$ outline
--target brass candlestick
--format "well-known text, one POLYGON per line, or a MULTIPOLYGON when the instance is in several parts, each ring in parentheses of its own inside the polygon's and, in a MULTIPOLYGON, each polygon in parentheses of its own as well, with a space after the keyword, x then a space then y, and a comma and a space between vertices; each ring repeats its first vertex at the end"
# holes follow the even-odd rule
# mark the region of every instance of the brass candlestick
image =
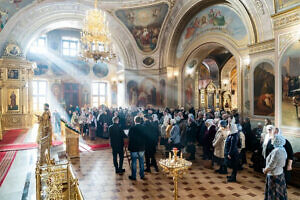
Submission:
POLYGON ((161 159, 159 162, 159 163, 163 170, 165 172, 171 176, 173 177, 174 185, 174 200, 177 200, 178 198, 178 177, 182 177, 183 174, 191 167, 192 163, 182 158, 182 151, 180 157, 177 156, 178 152, 178 150, 177 148, 173 148, 172 153, 173 151, 173 156, 171 156, 171 151, 169 154, 169 159, 161 159))

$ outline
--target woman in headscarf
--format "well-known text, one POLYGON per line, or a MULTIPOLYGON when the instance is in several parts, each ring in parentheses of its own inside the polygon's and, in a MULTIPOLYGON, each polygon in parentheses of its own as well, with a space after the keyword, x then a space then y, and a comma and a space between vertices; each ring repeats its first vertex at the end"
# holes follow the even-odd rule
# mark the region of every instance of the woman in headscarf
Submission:
POLYGON ((169 139, 168 138, 168 142, 171 146, 171 149, 175 147, 179 150, 181 149, 180 140, 180 129, 178 123, 180 122, 175 120, 177 119, 172 119, 171 121, 172 127, 169 139))
MULTIPOLYGON (((292 165, 293 161, 293 151, 292 147, 290 143, 287 139, 285 139, 285 143, 284 146, 283 146, 287 154, 287 158, 285 167, 284 168, 284 172, 286 183, 287 184, 288 184, 291 178, 292 165)), ((266 146, 266 157, 271 153, 274 148, 273 140, 276 135, 282 135, 280 130, 279 128, 275 128, 274 131, 274 137, 268 141, 267 145, 266 146)))
POLYGON ((206 128, 207 126, 203 139, 203 156, 204 160, 212 160, 213 152, 213 148, 212 143, 215 137, 216 131, 216 127, 215 127, 213 119, 207 119, 205 122, 206 128))
POLYGON ((274 138, 273 143, 274 148, 271 153, 267 156, 266 161, 266 166, 263 171, 265 175, 266 173, 267 175, 266 179, 265 194, 265 200, 287 200, 287 194, 286 185, 283 168, 285 165, 287 157, 287 154, 283 146, 285 145, 286 141, 282 136, 277 134, 274 138))
POLYGON ((219 124, 219 128, 213 141, 214 153, 214 161, 218 163, 220 165, 220 169, 216 170, 215 172, 222 174, 227 174, 227 168, 224 162, 224 153, 225 141, 229 133, 229 131, 227 128, 227 123, 225 120, 221 120, 219 124))
POLYGON ((228 167, 232 168, 232 172, 231 176, 227 176, 227 181, 230 182, 236 182, 236 177, 238 168, 239 160, 239 152, 238 148, 240 140, 238 132, 237 124, 232 124, 234 123, 230 124, 230 132, 225 142, 225 146, 224 155, 225 162, 227 166, 228 167))
POLYGON ((264 137, 264 139, 262 145, 262 154, 265 159, 266 159, 267 155, 266 154, 267 145, 272 138, 273 140, 274 135, 274 131, 275 127, 272 125, 267 125, 266 128, 266 133, 264 137))

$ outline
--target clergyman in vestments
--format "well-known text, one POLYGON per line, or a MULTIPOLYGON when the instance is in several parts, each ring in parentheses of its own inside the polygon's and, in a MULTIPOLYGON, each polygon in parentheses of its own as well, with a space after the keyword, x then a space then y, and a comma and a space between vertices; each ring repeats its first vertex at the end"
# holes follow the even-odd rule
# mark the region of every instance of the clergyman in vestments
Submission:
POLYGON ((39 124, 38 134, 37 137, 37 141, 39 145, 39 160, 41 165, 45 164, 47 160, 45 155, 46 151, 47 150, 48 150, 48 154, 47 155, 48 159, 50 159, 50 148, 52 141, 52 129, 51 118, 51 114, 49 110, 49 104, 45 103, 47 104, 44 104, 44 111, 42 115, 41 116, 37 115, 39 124))

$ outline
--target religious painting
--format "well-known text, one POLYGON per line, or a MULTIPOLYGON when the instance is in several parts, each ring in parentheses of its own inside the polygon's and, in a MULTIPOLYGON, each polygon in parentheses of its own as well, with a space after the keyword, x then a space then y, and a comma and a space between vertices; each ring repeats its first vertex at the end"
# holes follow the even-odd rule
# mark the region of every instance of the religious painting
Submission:
POLYGON ((87 62, 81 60, 73 59, 68 61, 70 63, 71 63, 74 68, 75 71, 76 69, 76 73, 74 74, 85 75, 89 74, 90 70, 90 67, 87 62))
POLYGON ((185 102, 184 100, 184 105, 187 107, 192 107, 194 104, 194 81, 191 77, 187 77, 186 79, 185 77, 184 84, 184 93, 185 99, 184 97, 185 102))
POLYGON ((177 58, 180 58, 183 54, 186 48, 188 47, 197 39, 203 34, 206 33, 215 32, 225 34, 231 37, 238 42, 244 41, 247 37, 247 31, 246 27, 241 19, 237 13, 231 8, 225 5, 215 5, 207 8, 201 11, 194 16, 188 23, 180 37, 179 42, 176 53, 177 58))
POLYGON ((3 30, 8 20, 18 11, 22 8, 28 5, 34 1, 35 0, 0 0, 0 32, 3 30))
POLYGON ((209 68, 206 66, 202 64, 202 66, 201 64, 198 70, 199 70, 199 87, 198 85, 199 89, 199 90, 204 89, 206 88, 211 81, 209 68))
POLYGON ((159 83, 160 100, 160 104, 161 106, 165 106, 166 90, 166 81, 163 79, 161 79, 159 83))
POLYGON ((284 11, 300 5, 300 1, 298 0, 274 0, 275 4, 274 7, 275 5, 275 9, 276 13, 284 11))
POLYGON ((148 104, 155 105, 157 104, 156 99, 157 95, 156 94, 156 89, 155 85, 156 81, 154 79, 146 78, 141 83, 139 88, 138 99, 138 106, 147 106, 148 104))
POLYGON ((153 66, 154 62, 154 59, 151 57, 147 57, 143 60, 143 64, 148 67, 149 67, 153 66))
POLYGON ((159 3, 159 4, 143 7, 118 10, 115 13, 117 17, 128 29, 133 36, 140 50, 144 52, 151 52, 156 49, 161 29, 167 15, 169 6, 165 3, 159 3))
POLYGON ((186 74, 189 75, 193 74, 196 69, 196 68, 198 65, 198 61, 197 59, 193 59, 189 61, 186 66, 185 71, 186 69, 186 74))
POLYGON ((300 42, 297 41, 288 48, 283 55, 280 62, 281 70, 282 74, 281 78, 282 84, 282 125, 296 127, 300 128, 300 108, 299 110, 300 104, 300 72, 299 68, 300 64, 300 42))
POLYGON ((127 83, 127 87, 128 101, 129 105, 133 106, 137 106, 138 100, 138 83, 136 81, 132 80, 131 80, 127 83))
POLYGON ((7 91, 8 97, 7 95, 8 99, 7 98, 8 105, 8 111, 18 111, 19 109, 19 89, 8 89, 7 91))
POLYGON ((100 62, 96 64, 93 67, 93 71, 96 77, 97 76, 98 78, 102 78, 107 76, 109 72, 108 65, 105 63, 100 62))
POLYGON ((66 72, 64 71, 62 66, 60 66, 53 62, 51 62, 50 66, 53 73, 55 75, 59 76, 66 75, 66 72))
POLYGON ((274 71, 272 65, 268 63, 265 62, 260 64, 255 68, 254 73, 254 115, 270 116, 274 116, 275 108, 275 80, 274 71))
POLYGON ((8 71, 7 75, 8 79, 16 80, 19 79, 19 70, 15 69, 8 69, 8 71))
POLYGON ((54 83, 51 88, 51 91, 53 95, 59 103, 60 102, 61 102, 62 99, 61 98, 62 94, 61 96, 61 86, 62 88, 61 84, 55 83, 54 83))

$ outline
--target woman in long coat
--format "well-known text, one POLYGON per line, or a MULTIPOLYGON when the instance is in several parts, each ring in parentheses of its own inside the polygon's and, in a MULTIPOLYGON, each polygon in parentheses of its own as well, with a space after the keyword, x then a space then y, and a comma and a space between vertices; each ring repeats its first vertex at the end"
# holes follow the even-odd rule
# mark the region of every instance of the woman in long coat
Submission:
POLYGON ((276 135, 274 138, 273 144, 274 148, 271 153, 267 156, 266 161, 266 166, 263 171, 265 175, 266 173, 267 175, 266 179, 265 194, 265 200, 287 200, 287 196, 286 183, 283 169, 286 163, 287 155, 287 154, 284 147, 286 140, 280 135, 276 135))
POLYGON ((220 127, 219 128, 213 141, 214 153, 214 161, 218 163, 220 165, 220 169, 216 170, 215 172, 222 174, 227 174, 227 168, 224 162, 224 153, 225 141, 229 133, 229 130, 225 127, 227 127, 227 123, 225 120, 221 120, 219 124, 220 127))

